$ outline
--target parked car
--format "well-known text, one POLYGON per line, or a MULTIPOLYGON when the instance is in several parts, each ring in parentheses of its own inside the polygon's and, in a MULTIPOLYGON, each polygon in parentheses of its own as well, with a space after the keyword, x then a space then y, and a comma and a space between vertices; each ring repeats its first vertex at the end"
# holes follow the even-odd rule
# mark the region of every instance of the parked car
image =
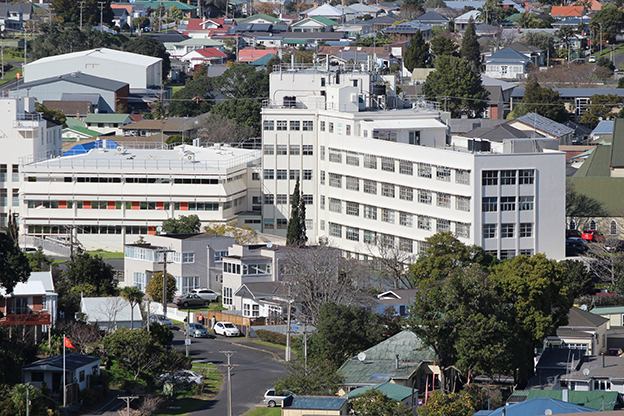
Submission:
POLYGON ((571 237, 566 239, 566 257, 576 256, 580 254, 583 254, 590 249, 589 248, 583 239, 576 237, 571 237))
POLYGON ((38 252, 37 248, 31 247, 25 247, 21 250, 25 253, 30 254, 36 254, 38 252))
POLYGON ((202 299, 211 301, 212 302, 218 301, 219 297, 219 294, 214 291, 210 289, 204 288, 200 288, 202 289, 194 289, 190 291, 190 293, 195 294, 201 297, 202 299))
POLYGON ((150 315, 150 322, 153 323, 157 323, 172 328, 174 323, 163 315, 158 315, 154 314, 156 315, 150 315))
POLYGON ((211 302, 202 298, 198 295, 194 294, 188 294, 184 295, 175 297, 173 302, 176 306, 180 307, 181 306, 185 308, 191 307, 204 306, 208 306, 211 302))
POLYGON ((240 332, 236 326, 229 322, 217 322, 214 327, 215 334, 225 336, 231 337, 240 335, 240 332))
POLYGON ((583 58, 577 58, 573 60, 572 59, 572 63, 579 64, 585 64, 586 60, 583 58))
POLYGON ((210 337, 210 334, 208 330, 204 325, 197 323, 190 323, 189 326, 189 335, 195 337, 195 338, 204 337, 210 337))
POLYGON ((603 234, 596 230, 589 229, 585 229, 580 237, 584 240, 591 242, 597 242, 601 243, 605 241, 605 237, 603 234))
POLYGON ((576 237, 581 238, 582 234, 579 230, 573 229, 569 229, 567 230, 566 231, 566 239, 572 237, 576 237))
POLYGON ((596 63, 597 61, 597 57, 595 56, 591 56, 588 58, 588 62, 591 63, 596 63))
POLYGON ((277 405, 281 406, 284 399, 293 393, 288 391, 283 391, 277 392, 275 389, 271 388, 266 391, 264 396, 263 403, 270 407, 274 407, 277 405))

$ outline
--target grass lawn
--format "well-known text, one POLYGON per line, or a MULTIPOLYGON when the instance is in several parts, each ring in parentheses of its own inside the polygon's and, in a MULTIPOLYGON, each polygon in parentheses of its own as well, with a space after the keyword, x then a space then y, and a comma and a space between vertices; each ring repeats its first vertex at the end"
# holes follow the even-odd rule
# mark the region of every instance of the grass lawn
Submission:
POLYGON ((158 415, 167 416, 184 415, 197 410, 204 405, 206 401, 212 399, 219 391, 223 382, 223 378, 214 365, 202 363, 193 363, 192 370, 199 374, 204 376, 204 390, 202 396, 193 396, 189 394, 180 394, 171 404, 157 412, 158 415))
POLYGON ((174 94, 183 88, 184 88, 184 85, 175 85, 177 86, 172 86, 172 95, 174 94))
POLYGON ((257 340, 255 340, 251 343, 262 345, 274 347, 279 348, 283 350, 284 350, 287 348, 283 345, 270 343, 270 342, 263 341, 257 340))
POLYGON ((245 413, 243 416, 277 416, 281 415, 281 407, 267 408, 269 407, 257 407, 245 413))
POLYGON ((93 256, 97 255, 98 256, 102 257, 104 259, 120 259, 124 258, 124 253, 122 252, 109 252, 101 250, 98 250, 94 251, 88 251, 89 254, 93 256))

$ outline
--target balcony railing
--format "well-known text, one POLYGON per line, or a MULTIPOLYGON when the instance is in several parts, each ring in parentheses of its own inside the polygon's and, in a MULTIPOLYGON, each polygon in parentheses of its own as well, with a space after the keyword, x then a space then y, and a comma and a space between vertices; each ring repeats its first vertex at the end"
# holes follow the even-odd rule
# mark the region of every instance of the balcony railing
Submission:
POLYGON ((8 314, 0 319, 0 326, 17 325, 51 325, 51 317, 50 313, 46 312, 33 312, 35 313, 23 314, 8 314))

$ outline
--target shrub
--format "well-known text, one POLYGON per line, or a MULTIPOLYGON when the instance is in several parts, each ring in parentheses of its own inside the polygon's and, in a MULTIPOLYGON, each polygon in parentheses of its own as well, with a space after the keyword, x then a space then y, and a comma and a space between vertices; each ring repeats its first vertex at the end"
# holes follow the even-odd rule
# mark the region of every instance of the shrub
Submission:
POLYGON ((286 341, 287 339, 286 335, 266 330, 257 330, 256 335, 263 341, 275 344, 282 345, 286 345, 286 341))

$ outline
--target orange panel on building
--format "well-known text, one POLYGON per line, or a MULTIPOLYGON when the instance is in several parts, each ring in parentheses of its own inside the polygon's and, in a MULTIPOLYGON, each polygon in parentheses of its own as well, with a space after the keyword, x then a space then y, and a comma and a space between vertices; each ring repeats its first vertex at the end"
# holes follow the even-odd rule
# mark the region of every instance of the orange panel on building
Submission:
POLYGON ((188 211, 189 207, 189 206, 188 202, 180 202, 180 209, 184 211, 188 211))
POLYGON ((59 209, 67 209, 67 201, 59 201, 59 209))
POLYGON ((83 204, 83 209, 91 209, 91 201, 84 201, 83 204))
POLYGON ((156 209, 159 210, 163 210, 164 208, 164 202, 156 202, 156 209))
POLYGON ((156 233, 156 226, 148 226, 148 234, 151 235, 155 235, 156 233))
POLYGON ((116 205, 115 201, 107 201, 107 209, 112 210, 116 209, 116 205))
POLYGON ((138 201, 132 201, 132 210, 140 210, 140 202, 138 201))

